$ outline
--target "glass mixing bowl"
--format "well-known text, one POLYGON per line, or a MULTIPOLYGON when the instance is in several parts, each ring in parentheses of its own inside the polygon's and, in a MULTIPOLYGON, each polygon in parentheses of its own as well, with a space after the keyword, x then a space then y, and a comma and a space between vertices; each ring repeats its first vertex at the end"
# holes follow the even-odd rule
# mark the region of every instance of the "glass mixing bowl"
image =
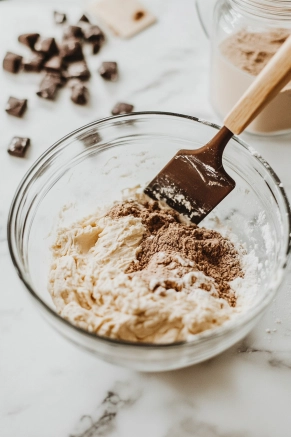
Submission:
POLYGON ((214 211, 212 215, 229 224, 233 231, 249 250, 254 250, 260 262, 260 287, 252 307, 235 319, 215 329, 197 335, 192 341, 161 345, 127 342, 101 337, 72 325, 57 314, 47 289, 48 275, 51 259, 50 247, 55 237, 56 228, 61 225, 67 225, 95 211, 97 207, 120 199, 122 190, 140 184, 145 185, 179 149, 198 148, 212 138, 219 127, 193 117, 167 113, 146 112, 112 117, 94 122, 73 132, 56 143, 41 156, 24 177, 18 188, 11 207, 8 222, 8 238, 11 257, 19 276, 32 299, 49 323, 61 334, 76 344, 92 352, 106 361, 141 371, 157 371, 180 368, 208 359, 223 351, 244 337, 255 325, 274 296, 282 280, 290 249, 290 211, 286 195, 276 175, 267 163, 252 149, 236 137, 231 140, 224 153, 224 165, 238 185, 214 211))

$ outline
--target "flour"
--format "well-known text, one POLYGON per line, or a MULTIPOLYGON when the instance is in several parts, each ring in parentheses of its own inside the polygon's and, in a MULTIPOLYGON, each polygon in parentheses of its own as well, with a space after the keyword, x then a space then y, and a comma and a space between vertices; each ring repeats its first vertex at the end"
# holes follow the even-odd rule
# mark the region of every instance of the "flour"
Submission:
MULTIPOLYGON (((200 256, 196 257, 194 248, 179 253, 178 246, 171 245, 175 238, 167 240, 166 250, 154 250, 144 265, 136 266, 140 254, 144 253, 146 238, 149 242, 159 241, 168 226, 177 226, 177 214, 168 208, 159 206, 159 214, 155 215, 156 202, 150 201, 138 190, 129 190, 127 194, 132 201, 130 215, 124 210, 119 214, 115 204, 113 210, 105 209, 72 225, 68 228, 60 229, 53 247, 53 259, 49 280, 49 291, 60 315, 74 324, 99 335, 117 339, 142 342, 165 343, 192 339, 194 335, 217 327, 235 318, 242 312, 247 310, 256 296, 258 283, 256 272, 258 265, 253 254, 246 254, 244 249, 234 242, 240 253, 236 255, 231 242, 225 246, 227 256, 233 256, 232 269, 236 265, 235 256, 239 257, 239 262, 233 271, 233 280, 221 282, 212 267, 207 267, 207 257, 203 262, 203 248, 200 256), (143 209, 148 202, 152 202, 152 213, 148 214, 143 209)), ((197 228, 197 238, 209 238, 210 246, 205 242, 207 248, 219 254, 219 241, 213 238, 219 235, 214 232, 197 228)), ((181 224, 182 233, 195 231, 195 225, 191 224, 188 232, 185 224, 181 224)), ((223 226, 219 225, 220 232, 223 226)))

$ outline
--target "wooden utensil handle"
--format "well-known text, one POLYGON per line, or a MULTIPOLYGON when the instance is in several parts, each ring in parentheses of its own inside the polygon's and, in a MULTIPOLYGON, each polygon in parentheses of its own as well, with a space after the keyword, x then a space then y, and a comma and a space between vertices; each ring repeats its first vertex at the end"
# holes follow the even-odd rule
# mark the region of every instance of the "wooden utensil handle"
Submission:
POLYGON ((223 124, 234 134, 240 134, 254 119, 262 110, 280 91, 291 79, 291 35, 288 38, 259 74, 251 85, 226 117, 223 124))

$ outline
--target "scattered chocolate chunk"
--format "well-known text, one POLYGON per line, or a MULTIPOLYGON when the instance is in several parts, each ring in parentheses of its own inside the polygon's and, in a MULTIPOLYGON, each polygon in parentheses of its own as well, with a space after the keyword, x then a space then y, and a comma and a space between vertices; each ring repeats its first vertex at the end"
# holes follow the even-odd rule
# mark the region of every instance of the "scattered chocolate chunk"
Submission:
POLYGON ((18 157, 24 157, 27 149, 30 144, 30 140, 29 138, 17 137, 13 137, 13 138, 10 143, 9 146, 8 150, 7 150, 10 155, 18 157))
POLYGON ((18 40, 21 43, 27 46, 32 50, 33 50, 36 42, 40 36, 38 33, 26 33, 28 34, 23 34, 19 35, 18 40))
POLYGON ((58 48, 57 46, 54 38, 39 38, 34 47, 34 50, 39 53, 43 54, 46 58, 49 58, 57 54, 58 54, 58 48))
POLYGON ((32 58, 28 59, 24 59, 22 63, 24 71, 29 72, 40 72, 42 68, 44 61, 44 57, 42 54, 36 53, 38 54, 34 54, 32 58))
POLYGON ((72 87, 71 96, 71 100, 75 103, 81 105, 83 105, 87 103, 88 99, 88 91, 87 87, 83 85, 84 84, 80 82, 80 83, 77 84, 77 83, 73 86, 72 87))
POLYGON ((84 133, 77 137, 78 140, 82 141, 85 147, 89 147, 94 146, 102 141, 100 134, 92 129, 92 133, 91 131, 84 134, 84 133))
POLYGON ((61 57, 59 56, 53 56, 52 58, 47 61, 44 65, 44 70, 45 70, 50 73, 60 73, 61 71, 63 62, 61 57))
POLYGON ((54 11, 54 18, 55 24, 64 24, 62 23, 66 22, 67 18, 65 13, 57 12, 59 11, 54 11))
POLYGON ((54 100, 58 89, 62 84, 62 80, 60 75, 48 73, 42 80, 39 87, 39 91, 36 94, 40 97, 50 100, 54 100))
POLYGON ((22 60, 22 56, 15 54, 11 52, 7 52, 4 58, 3 63, 3 69, 11 73, 18 73, 19 70, 21 66, 22 60))
POLYGON ((82 81, 80 79, 76 78, 72 78, 68 80, 67 85, 69 88, 73 88, 74 86, 82 84, 82 81))
POLYGON ((92 46, 92 54, 97 54, 100 50, 102 43, 101 41, 97 41, 93 43, 92 46))
POLYGON ((78 39, 83 37, 83 31, 81 27, 79 26, 68 26, 65 30, 63 34, 63 39, 75 38, 78 39))
POLYGON ((86 27, 83 30, 84 35, 84 39, 89 42, 94 42, 98 41, 103 42, 105 41, 105 35, 98 25, 91 25, 86 27))
POLYGON ((82 52, 82 47, 79 40, 71 38, 71 39, 64 40, 60 47, 60 55, 64 62, 74 62, 85 59, 84 58, 83 51, 82 52))
POLYGON ((69 64, 69 65, 66 72, 64 72, 65 77, 68 79, 74 78, 78 78, 83 81, 88 80, 90 76, 90 72, 85 61, 79 61, 69 64))
POLYGON ((133 111, 134 106, 130 104, 126 103, 119 102, 121 103, 117 103, 113 108, 111 112, 113 114, 111 115, 116 115, 130 113, 133 111))
POLYGON ((84 13, 79 20, 79 22, 91 23, 90 22, 90 21, 86 15, 84 13))
POLYGON ((27 99, 18 99, 13 97, 9 97, 8 101, 6 105, 5 110, 8 114, 18 117, 22 117, 27 107, 27 99))
POLYGON ((111 81, 116 81, 118 77, 118 70, 117 63, 115 62, 103 62, 100 67, 98 71, 101 76, 106 80, 111 81))

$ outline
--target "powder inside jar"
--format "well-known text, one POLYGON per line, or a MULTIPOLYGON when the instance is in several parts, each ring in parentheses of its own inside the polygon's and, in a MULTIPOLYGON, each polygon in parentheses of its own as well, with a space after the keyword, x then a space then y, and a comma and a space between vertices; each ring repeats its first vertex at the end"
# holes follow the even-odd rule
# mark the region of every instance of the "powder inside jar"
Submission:
MULTIPOLYGON (((262 32, 250 32, 244 29, 227 37, 214 51, 213 56, 211 78, 211 101, 215 109, 223 119, 252 83, 254 79, 266 65, 289 36, 291 32, 287 29, 274 29, 270 31, 262 32)), ((291 85, 289 82, 281 91, 254 120, 246 130, 255 133, 265 133, 291 130, 291 85)))

